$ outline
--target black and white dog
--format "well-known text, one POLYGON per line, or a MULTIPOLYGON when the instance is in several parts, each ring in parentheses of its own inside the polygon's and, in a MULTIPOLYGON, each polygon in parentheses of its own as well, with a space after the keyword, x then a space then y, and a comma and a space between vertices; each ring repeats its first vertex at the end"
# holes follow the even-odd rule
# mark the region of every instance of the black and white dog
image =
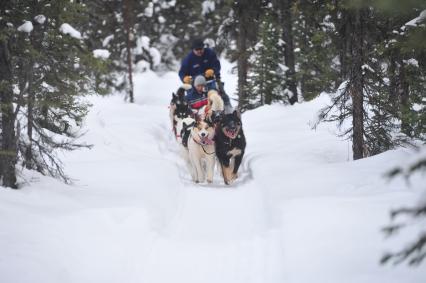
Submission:
POLYGON ((246 145, 246 141, 242 127, 241 117, 239 111, 235 111, 232 113, 223 115, 219 123, 216 128, 215 141, 215 147, 216 155, 220 164, 225 184, 230 185, 238 176, 238 170, 241 164, 244 154, 246 145))
POLYGON ((170 110, 169 114, 172 126, 173 131, 178 142, 181 142, 181 138, 182 122, 183 119, 191 116, 192 112, 185 98, 185 88, 181 87, 177 91, 177 92, 172 94, 172 99, 170 103, 170 110))

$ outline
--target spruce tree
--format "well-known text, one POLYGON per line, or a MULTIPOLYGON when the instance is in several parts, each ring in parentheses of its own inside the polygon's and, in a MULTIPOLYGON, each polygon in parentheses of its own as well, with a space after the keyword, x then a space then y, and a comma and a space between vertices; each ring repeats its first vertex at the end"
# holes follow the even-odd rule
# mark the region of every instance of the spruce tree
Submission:
MULTIPOLYGON (((13 157, 29 169, 35 169, 42 173, 68 180, 63 170, 63 166, 57 154, 61 150, 70 150, 86 146, 75 141, 79 134, 83 119, 88 110, 88 103, 84 102, 82 97, 95 92, 103 84, 98 82, 95 75, 104 72, 103 61, 95 58, 84 42, 84 35, 78 31, 79 22, 87 20, 84 5, 64 0, 54 1, 35 1, 11 1, 11 7, 3 18, 9 31, 8 57, 10 61, 10 70, 11 76, 6 80, 7 84, 14 87, 12 99, 16 106, 13 115, 16 120, 11 125, 16 134, 14 145, 19 153, 13 157)), ((10 125, 3 125, 2 130, 7 129, 10 125)))
POLYGON ((273 102, 281 101, 288 102, 289 97, 283 97, 284 76, 284 72, 281 65, 279 63, 279 58, 282 58, 281 48, 280 44, 281 30, 277 24, 277 20, 273 13, 273 7, 271 3, 269 6, 265 7, 262 15, 260 19, 260 23, 258 36, 259 40, 253 48, 250 64, 251 66, 249 74, 250 102, 248 108, 252 108, 266 104, 270 104, 273 102))
POLYGON ((299 2, 294 2, 291 11, 291 16, 294 20, 293 25, 294 49, 296 52, 295 60, 298 70, 295 76, 299 86, 301 94, 304 100, 308 101, 316 97, 324 91, 329 92, 334 90, 341 83, 336 83, 338 72, 338 67, 335 62, 337 57, 337 50, 336 45, 343 39, 336 36, 336 25, 333 21, 334 6, 326 1, 301 1, 299 2))

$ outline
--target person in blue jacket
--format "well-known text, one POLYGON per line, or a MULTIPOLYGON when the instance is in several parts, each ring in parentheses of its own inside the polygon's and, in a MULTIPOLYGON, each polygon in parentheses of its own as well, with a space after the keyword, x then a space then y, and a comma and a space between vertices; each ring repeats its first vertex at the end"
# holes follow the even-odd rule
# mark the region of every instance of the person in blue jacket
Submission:
POLYGON ((206 86, 208 90, 214 88, 212 89, 217 89, 217 83, 219 86, 219 92, 223 99, 225 104, 225 107, 230 109, 232 108, 229 97, 224 91, 223 84, 220 80, 221 76, 220 75, 221 66, 216 54, 213 50, 209 48, 204 46, 203 40, 199 39, 195 39, 192 44, 191 48, 192 48, 191 52, 183 59, 179 72, 179 76, 182 81, 187 84, 192 84, 192 79, 200 75, 204 76, 208 81, 206 86))
POLYGON ((204 75, 208 79, 215 77, 220 80, 220 74, 221 66, 216 54, 212 49, 205 47, 203 41, 200 39, 195 39, 192 44, 192 49, 190 53, 183 59, 179 72, 179 76, 181 80, 185 83, 190 84, 192 81, 192 79, 199 75, 204 75))

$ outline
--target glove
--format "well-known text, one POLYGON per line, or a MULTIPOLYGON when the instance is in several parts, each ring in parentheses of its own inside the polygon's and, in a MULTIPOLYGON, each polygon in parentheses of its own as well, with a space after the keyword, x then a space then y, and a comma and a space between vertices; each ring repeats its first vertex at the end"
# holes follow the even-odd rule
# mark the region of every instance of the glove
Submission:
POLYGON ((183 82, 186 84, 191 84, 192 80, 192 77, 190 76, 186 76, 183 78, 183 82))
POLYGON ((207 69, 205 72, 205 76, 206 78, 210 78, 214 77, 214 70, 212 69, 207 69))

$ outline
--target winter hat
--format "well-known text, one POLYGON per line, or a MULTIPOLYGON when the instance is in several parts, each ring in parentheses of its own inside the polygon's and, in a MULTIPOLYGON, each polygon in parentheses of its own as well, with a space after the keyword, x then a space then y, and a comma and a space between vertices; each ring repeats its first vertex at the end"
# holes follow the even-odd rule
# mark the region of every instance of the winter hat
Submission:
POLYGON ((204 44, 203 40, 198 38, 199 39, 195 39, 192 43, 192 49, 199 49, 204 48, 204 44))
POLYGON ((206 81, 204 77, 204 76, 203 76, 200 75, 196 77, 194 81, 194 86, 203 85, 207 84, 206 83, 206 81))

